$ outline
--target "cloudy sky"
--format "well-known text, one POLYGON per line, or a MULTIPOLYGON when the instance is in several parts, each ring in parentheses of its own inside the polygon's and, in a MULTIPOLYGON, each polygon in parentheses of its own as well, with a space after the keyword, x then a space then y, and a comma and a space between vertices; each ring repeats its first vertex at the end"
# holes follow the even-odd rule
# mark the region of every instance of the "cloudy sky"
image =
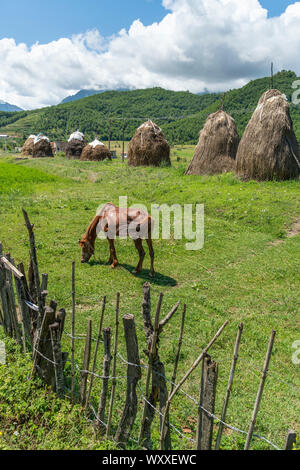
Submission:
POLYGON ((251 79, 267 75, 271 60, 275 65, 276 70, 291 69, 300 75, 300 2, 279 0, 78 0, 14 0, 6 1, 0 0, 0 99, 27 109, 56 104, 65 97, 81 89, 100 88, 108 89, 121 88, 144 88, 158 86, 175 90, 189 90, 193 92, 225 90, 241 86, 251 79))

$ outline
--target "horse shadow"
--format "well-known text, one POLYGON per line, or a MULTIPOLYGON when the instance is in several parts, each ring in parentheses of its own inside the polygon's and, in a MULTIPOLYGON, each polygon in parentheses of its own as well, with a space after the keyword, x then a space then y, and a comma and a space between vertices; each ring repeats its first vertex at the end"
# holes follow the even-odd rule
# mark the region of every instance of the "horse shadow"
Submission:
MULTIPOLYGON (((170 277, 158 272, 155 272, 155 276, 153 277, 150 276, 150 269, 144 269, 139 273, 135 274, 131 273, 134 271, 135 267, 131 265, 125 263, 121 263, 114 269, 122 268, 124 269, 134 276, 135 278, 145 280, 143 281, 148 281, 152 284, 155 284, 161 286, 169 286, 173 287, 177 286, 177 282, 174 278, 170 277)), ((107 262, 95 259, 91 260, 87 263, 91 266, 110 266, 107 262)))

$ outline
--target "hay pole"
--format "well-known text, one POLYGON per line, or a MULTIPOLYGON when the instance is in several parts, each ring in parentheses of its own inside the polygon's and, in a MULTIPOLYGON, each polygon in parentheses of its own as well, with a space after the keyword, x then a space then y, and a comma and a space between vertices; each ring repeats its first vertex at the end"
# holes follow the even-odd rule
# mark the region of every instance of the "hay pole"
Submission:
POLYGON ((72 378, 71 391, 72 403, 74 403, 75 381, 75 324, 76 302, 75 280, 75 261, 73 261, 72 264, 72 316, 71 337, 71 372, 72 378))
POLYGON ((127 124, 125 120, 124 121, 122 131, 122 162, 124 163, 125 158, 124 153, 125 155, 125 129, 127 124))
POLYGON ((97 337, 94 354, 92 369, 91 373, 90 382, 87 395, 86 402, 85 412, 87 413, 90 401, 91 393, 94 381, 94 376, 96 368, 97 356, 100 343, 102 335, 102 329, 103 323, 106 304, 106 296, 104 296, 102 304, 102 309, 100 317, 98 334, 97 337))
POLYGON ((22 210, 26 227, 28 231, 29 236, 30 248, 32 264, 34 275, 34 281, 37 294, 37 302, 39 310, 38 325, 38 329, 40 328, 44 313, 44 309, 40 285, 40 281, 38 265, 36 248, 35 243, 35 237, 33 229, 34 225, 31 224, 27 213, 23 207, 22 210))
POLYGON ((161 450, 164 450, 164 437, 166 433, 165 427, 166 425, 166 421, 169 411, 171 402, 176 394, 192 373, 197 367, 206 355, 208 351, 211 347, 214 344, 228 324, 230 322, 227 320, 218 331, 212 339, 203 350, 192 366, 186 374, 176 386, 172 392, 169 396, 166 406, 162 421, 161 432, 161 441, 160 439, 161 450))
POLYGON ((117 293, 116 303, 115 316, 115 337, 114 341, 113 364, 113 368, 112 372, 113 376, 112 383, 111 397, 109 410, 107 426, 106 431, 106 439, 110 438, 111 425, 113 408, 115 392, 117 382, 115 376, 116 378, 116 363, 117 357, 118 341, 119 319, 120 294, 121 293, 117 293))
POLYGON ((110 371, 110 367, 112 358, 111 353, 111 328, 103 328, 104 353, 103 370, 102 389, 100 397, 97 418, 95 422, 95 425, 102 435, 105 430, 105 422, 104 424, 105 416, 105 411, 108 391, 108 387, 110 371))
POLYGON ((238 359, 239 352, 242 334, 244 325, 241 323, 238 328, 238 331, 234 348, 232 363, 226 393, 221 415, 217 437, 215 446, 215 450, 219 450, 224 426, 222 422, 225 422, 228 405, 234 380, 234 376, 238 359))
POLYGON ((86 400, 87 381, 89 373, 89 368, 91 352, 92 334, 92 320, 90 319, 89 318, 88 323, 86 338, 84 355, 83 364, 81 375, 80 394, 80 401, 83 407, 85 406, 86 400))
POLYGON ((254 407, 251 421, 245 445, 243 450, 249 450, 251 442, 258 413, 264 388, 267 375, 270 361, 273 347, 276 333, 273 329, 271 335, 269 342, 267 351, 264 365, 260 383, 255 403, 254 407))
MULTIPOLYGON (((153 363, 154 355, 158 338, 159 330, 159 319, 162 302, 163 298, 163 294, 161 292, 160 294, 157 306, 155 318, 154 331, 152 336, 151 345, 149 353, 149 357, 147 373, 146 381, 145 394, 146 400, 149 400, 149 393, 150 381, 153 367, 153 363)), ((145 430, 145 426, 147 415, 148 404, 145 400, 144 406, 139 436, 138 441, 140 445, 144 437, 145 430)), ((146 291, 148 288, 148 294, 150 290, 150 285, 146 285, 146 291)), ((149 301, 150 303, 150 298, 149 301)))
POLYGON ((129 439, 132 428, 136 419, 138 402, 136 389, 138 382, 141 378, 142 374, 141 372, 139 351, 134 316, 129 314, 123 317, 123 322, 125 335, 128 365, 127 370, 127 383, 126 400, 122 415, 115 437, 115 441, 120 447, 125 449, 129 439))

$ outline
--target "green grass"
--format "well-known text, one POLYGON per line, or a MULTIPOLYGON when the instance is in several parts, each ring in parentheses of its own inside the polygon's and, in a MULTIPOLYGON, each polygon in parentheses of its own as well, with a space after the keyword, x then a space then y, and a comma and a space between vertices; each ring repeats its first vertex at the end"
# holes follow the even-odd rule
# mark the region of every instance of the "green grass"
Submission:
MULTIPOLYGON (((192 147, 176 147, 172 153, 173 168, 132 168, 115 161, 101 164, 60 159, 43 159, 14 162, 14 156, 0 160, 0 240, 17 262, 28 260, 28 241, 20 208, 25 207, 35 228, 40 271, 49 273, 49 298, 55 298, 68 312, 66 330, 70 331, 71 283, 71 261, 76 259, 77 299, 77 333, 85 334, 88 318, 92 317, 95 335, 103 295, 109 296, 105 326, 113 326, 115 294, 121 292, 121 314, 134 313, 136 320, 142 361, 147 361, 143 351, 145 344, 140 306, 143 283, 148 279, 152 284, 153 309, 160 291, 164 293, 163 316, 177 300, 187 304, 186 326, 178 376, 182 377, 209 340, 227 318, 231 322, 211 351, 211 355, 219 364, 219 379, 215 414, 220 415, 229 373, 233 346, 239 322, 244 321, 244 332, 238 366, 226 422, 243 429, 248 429, 269 338, 272 328, 277 331, 274 353, 255 431, 283 447, 286 433, 291 427, 300 433, 298 397, 300 384, 299 366, 292 365, 293 342, 300 339, 299 322, 299 235, 288 239, 287 231, 299 216, 300 202, 299 181, 258 183, 242 183, 231 174, 211 177, 185 177, 184 172, 192 154, 192 147), (138 260, 132 241, 116 241, 116 247, 121 266, 114 271, 107 265, 108 249, 106 241, 97 241, 95 258, 90 265, 81 265, 78 241, 101 203, 111 201, 117 204, 119 196, 127 196, 129 204, 143 203, 150 209, 152 203, 205 204, 205 247, 200 252, 186 252, 185 247, 186 240, 154 240, 156 279, 149 279, 149 259, 146 255, 143 273, 135 277, 130 273, 138 260), (275 246, 271 243, 280 238, 281 243, 275 246)), ((171 377, 180 325, 179 312, 163 333, 160 346, 162 359, 165 364, 167 377, 171 377)), ((180 394, 171 407, 171 422, 180 429, 187 427, 195 434, 197 409, 180 394)), ((124 401, 124 381, 118 383, 113 426, 117 425, 124 401)), ((225 431, 223 447, 238 449, 243 447, 244 437, 225 431)), ((196 398, 199 394, 200 368, 192 376, 183 388, 196 398)), ((190 443, 173 434, 175 448, 190 448, 190 443)), ((35 448, 53 448, 43 436, 35 441, 35 448)), ((159 446, 159 424, 156 418, 154 429, 154 445, 159 446)), ((80 364, 84 345, 78 341, 76 355, 80 364)), ((266 444, 254 439, 253 449, 269 448, 266 444)), ((124 337, 120 331, 120 352, 125 355, 124 337)), ((126 368, 119 361, 117 373, 122 376, 126 373, 126 368)), ((24 428, 24 440, 28 441, 31 431, 24 428)), ((101 390, 100 384, 96 384, 94 399, 101 390)), ((102 352, 98 361, 98 372, 102 366, 102 352)), ((65 337, 65 349, 70 350, 69 342, 65 337)), ((4 403, 0 398, 0 415, 4 403)), ((21 426, 17 423, 15 427, 20 433, 21 426)), ((134 437, 139 433, 135 424, 134 437)), ((0 420, 0 430, 6 423, 0 420)), ((83 444, 78 437, 78 449, 83 444)), ((72 446, 66 440, 65 447, 72 446)))

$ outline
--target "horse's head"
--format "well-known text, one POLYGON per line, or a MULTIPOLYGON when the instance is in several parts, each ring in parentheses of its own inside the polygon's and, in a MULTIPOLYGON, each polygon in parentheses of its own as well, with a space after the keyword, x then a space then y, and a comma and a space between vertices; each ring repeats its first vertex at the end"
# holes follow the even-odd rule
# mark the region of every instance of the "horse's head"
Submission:
POLYGON ((82 250, 81 264, 82 263, 87 263, 93 255, 94 253, 94 248, 91 242, 85 238, 83 237, 80 241, 79 239, 79 244, 82 250))

